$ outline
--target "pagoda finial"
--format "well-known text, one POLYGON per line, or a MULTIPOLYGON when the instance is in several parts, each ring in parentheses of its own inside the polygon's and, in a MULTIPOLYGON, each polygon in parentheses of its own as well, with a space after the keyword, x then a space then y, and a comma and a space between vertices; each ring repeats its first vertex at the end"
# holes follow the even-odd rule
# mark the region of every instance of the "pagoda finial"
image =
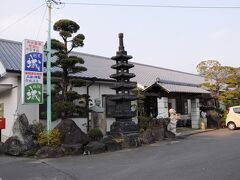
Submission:
POLYGON ((119 51, 126 51, 124 49, 123 38, 123 36, 124 38, 123 33, 119 33, 118 37, 119 35, 119 51))

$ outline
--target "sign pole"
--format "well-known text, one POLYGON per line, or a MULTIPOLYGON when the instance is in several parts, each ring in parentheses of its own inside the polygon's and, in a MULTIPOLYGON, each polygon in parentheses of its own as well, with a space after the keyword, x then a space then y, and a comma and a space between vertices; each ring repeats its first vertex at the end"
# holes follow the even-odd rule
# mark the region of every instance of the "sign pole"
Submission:
POLYGON ((51 96, 51 7, 52 0, 48 0, 48 32, 47 49, 47 131, 50 132, 51 128, 51 96))

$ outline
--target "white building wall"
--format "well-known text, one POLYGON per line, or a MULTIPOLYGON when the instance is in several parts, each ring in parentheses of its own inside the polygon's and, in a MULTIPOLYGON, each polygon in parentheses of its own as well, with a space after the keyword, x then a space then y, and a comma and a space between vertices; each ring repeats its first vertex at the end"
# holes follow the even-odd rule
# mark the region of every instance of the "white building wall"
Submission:
POLYGON ((6 119, 6 129, 3 129, 2 132, 2 140, 5 141, 7 137, 11 136, 13 124, 17 107, 18 101, 18 83, 17 76, 13 76, 7 75, 5 77, 0 79, 0 84, 12 84, 13 86, 14 87, 10 90, 5 91, 0 94, 0 103, 3 103, 4 105, 4 116, 6 119))
POLYGON ((35 120, 39 121, 39 105, 22 105, 21 102, 21 82, 20 77, 14 74, 10 74, 8 73, 5 77, 0 79, 0 84, 12 84, 13 88, 12 89, 7 91, 0 94, 0 103, 4 103, 4 116, 6 119, 6 129, 2 130, 3 140, 4 141, 8 137, 12 135, 12 128, 18 114, 20 114, 25 113, 29 121, 29 123, 32 123, 34 119, 35 120))
POLYGON ((158 114, 159 114, 164 118, 165 118, 169 117, 168 110, 168 97, 162 97, 157 99, 158 114))
POLYGON ((195 129, 199 129, 200 115, 199 100, 200 99, 192 99, 191 102, 191 116, 192 128, 195 129))

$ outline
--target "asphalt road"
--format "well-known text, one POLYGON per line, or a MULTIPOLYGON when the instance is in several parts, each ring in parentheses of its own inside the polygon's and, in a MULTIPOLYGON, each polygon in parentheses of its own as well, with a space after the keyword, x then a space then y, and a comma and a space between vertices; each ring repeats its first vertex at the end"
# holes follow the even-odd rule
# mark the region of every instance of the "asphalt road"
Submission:
POLYGON ((240 180, 240 130, 232 131, 225 129, 194 135, 187 138, 174 141, 169 141, 161 142, 146 146, 144 146, 134 149, 128 149, 116 152, 85 156, 77 156, 54 159, 50 159, 38 160, 26 158, 17 158, 5 156, 0 156, 0 180, 35 180, 48 179, 52 180, 65 179, 94 180, 240 180))

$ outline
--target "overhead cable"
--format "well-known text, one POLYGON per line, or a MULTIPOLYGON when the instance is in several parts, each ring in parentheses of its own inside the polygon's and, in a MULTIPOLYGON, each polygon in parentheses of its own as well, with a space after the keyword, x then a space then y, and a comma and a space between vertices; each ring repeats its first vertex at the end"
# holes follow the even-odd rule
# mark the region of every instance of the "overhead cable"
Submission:
POLYGON ((33 13, 39 9, 44 5, 46 4, 44 3, 39 6, 30 11, 22 17, 18 19, 12 23, 10 24, 6 27, 1 30, 0 29, 0 33, 4 32, 9 28, 17 23, 21 21, 33 13))
POLYGON ((47 9, 47 7, 46 7, 43 14, 40 25, 38 29, 38 30, 36 37, 37 41, 38 40, 39 34, 42 27, 43 22, 46 15, 47 9))
POLYGON ((174 8, 191 9, 240 9, 240 6, 196 6, 178 5, 162 5, 144 4, 119 4, 101 3, 89 3, 71 2, 61 2, 61 4, 81 5, 86 6, 107 6, 124 7, 134 7, 151 8, 174 8))

